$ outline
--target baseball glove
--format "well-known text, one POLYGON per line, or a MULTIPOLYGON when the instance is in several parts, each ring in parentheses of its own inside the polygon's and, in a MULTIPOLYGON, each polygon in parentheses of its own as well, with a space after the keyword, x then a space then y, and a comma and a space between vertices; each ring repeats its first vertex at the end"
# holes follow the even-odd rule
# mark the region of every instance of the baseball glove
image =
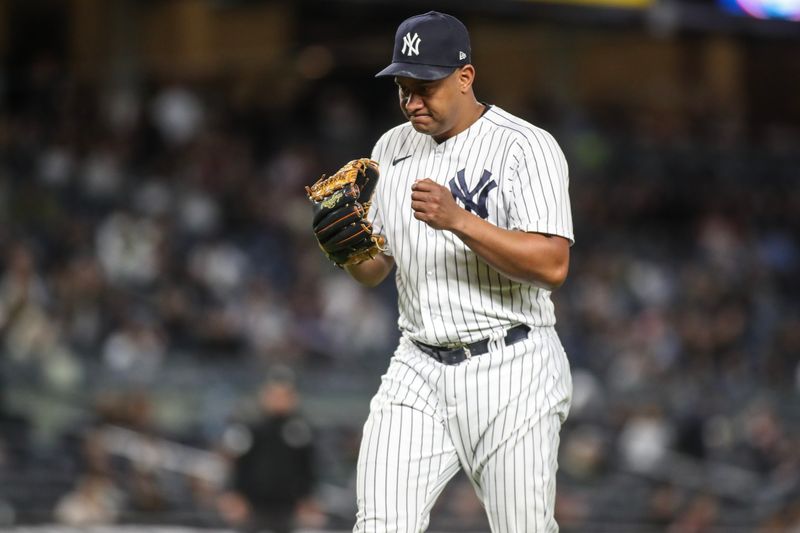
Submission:
POLYGON ((379 177, 379 164, 365 157, 349 162, 330 177, 323 176, 311 186, 306 188, 306 192, 312 203, 314 211, 313 230, 321 248, 330 260, 340 267, 357 264, 372 258, 384 248, 385 241, 381 236, 373 235, 371 223, 366 219, 371 205, 371 198, 379 177))

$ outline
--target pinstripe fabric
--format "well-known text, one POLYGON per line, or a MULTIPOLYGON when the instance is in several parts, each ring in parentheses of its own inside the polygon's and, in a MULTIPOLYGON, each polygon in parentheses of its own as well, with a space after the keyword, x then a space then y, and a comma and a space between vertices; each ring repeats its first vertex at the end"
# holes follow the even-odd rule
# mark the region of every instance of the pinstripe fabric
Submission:
POLYGON ((568 189, 568 168, 562 152, 550 134, 496 107, 491 107, 476 123, 456 136, 439 145, 429 136, 417 132, 407 123, 388 131, 376 144, 371 157, 381 165, 381 179, 377 186, 370 215, 376 231, 384 235, 397 265, 396 279, 399 297, 399 328, 413 339, 436 345, 474 341, 486 337, 489 333, 523 323, 539 326, 554 325, 555 317, 549 291, 507 279, 490 267, 452 233, 434 230, 412 217, 410 187, 416 179, 429 178, 445 186, 462 170, 468 189, 473 189, 486 171, 498 186, 489 192, 486 203, 488 221, 502 228, 559 235, 574 241, 568 189))
POLYGON ((497 340, 491 342, 490 352, 455 366, 442 365, 421 352, 407 337, 403 337, 370 407, 370 415, 365 425, 358 467, 358 513, 354 531, 358 533, 414 533, 426 531, 430 510, 447 482, 460 468, 464 468, 485 506, 493 532, 550 532, 559 530, 553 518, 559 429, 568 412, 572 387, 568 361, 553 328, 534 328, 527 340, 507 347, 497 340))
POLYGON ((507 279, 485 263, 451 232, 434 230, 414 218, 410 204, 411 184, 425 177, 450 188, 459 203, 500 228, 560 235, 573 242, 566 160, 554 139, 546 132, 494 106, 469 128, 440 144, 405 124, 388 131, 376 144, 372 156, 382 167, 370 214, 376 232, 384 235, 396 264, 401 341, 371 405, 359 455, 357 533, 416 533, 426 530, 431 507, 449 479, 463 467, 484 504, 493 533, 530 533, 558 531, 553 517, 559 431, 570 405, 571 381, 568 362, 554 329, 555 319, 549 291, 507 279), (489 337, 490 352, 455 366, 442 365, 418 349, 411 339, 434 345, 471 342, 489 337), (501 339, 507 329, 521 323, 533 327, 527 340, 506 347, 501 339))

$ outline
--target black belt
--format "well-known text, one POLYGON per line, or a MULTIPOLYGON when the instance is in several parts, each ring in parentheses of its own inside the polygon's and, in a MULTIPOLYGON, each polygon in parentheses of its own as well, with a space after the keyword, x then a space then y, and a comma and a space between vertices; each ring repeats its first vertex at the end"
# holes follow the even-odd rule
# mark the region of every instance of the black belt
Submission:
MULTIPOLYGON (((421 350, 443 364, 450 365, 455 365, 460 363, 469 358, 487 353, 490 339, 486 338, 460 347, 443 347, 430 345, 417 341, 413 341, 421 350)), ((506 346, 512 345, 522 340, 526 339, 531 328, 524 324, 520 324, 507 330, 504 340, 506 346)))

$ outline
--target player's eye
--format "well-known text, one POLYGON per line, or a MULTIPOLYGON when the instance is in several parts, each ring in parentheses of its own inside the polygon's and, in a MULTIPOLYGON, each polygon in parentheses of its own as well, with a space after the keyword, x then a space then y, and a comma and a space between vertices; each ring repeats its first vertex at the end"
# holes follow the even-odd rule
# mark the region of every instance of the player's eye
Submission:
POLYGON ((422 97, 424 97, 428 96, 432 93, 433 89, 432 84, 425 84, 418 86, 415 91, 415 93, 422 97))
POLYGON ((426 97, 430 95, 432 91, 432 88, 430 84, 422 84, 411 87, 402 86, 398 84, 398 88, 399 94, 401 99, 409 99, 413 93, 414 94, 420 97, 426 97))

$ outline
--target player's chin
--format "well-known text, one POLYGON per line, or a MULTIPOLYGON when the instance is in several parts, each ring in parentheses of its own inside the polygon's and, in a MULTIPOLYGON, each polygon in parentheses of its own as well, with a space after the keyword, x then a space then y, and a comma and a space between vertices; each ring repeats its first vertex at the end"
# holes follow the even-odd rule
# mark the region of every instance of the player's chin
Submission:
POLYGON ((422 126, 417 125, 412 122, 412 126, 417 132, 425 134, 429 134, 429 133, 428 129, 422 126))
POLYGON ((413 116, 409 117, 409 121, 414 129, 420 133, 431 134, 435 132, 436 126, 435 122, 428 116, 413 116))

